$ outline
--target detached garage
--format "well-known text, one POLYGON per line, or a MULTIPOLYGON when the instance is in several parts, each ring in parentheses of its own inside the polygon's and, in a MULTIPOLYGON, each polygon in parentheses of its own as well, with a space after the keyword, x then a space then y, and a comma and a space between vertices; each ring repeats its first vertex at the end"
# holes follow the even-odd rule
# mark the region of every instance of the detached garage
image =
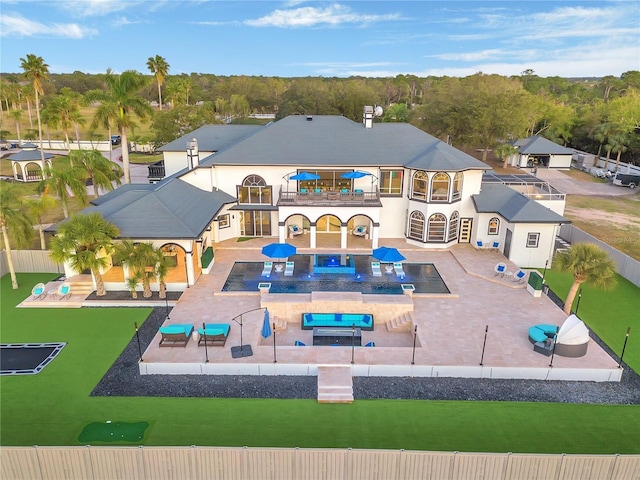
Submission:
POLYGON ((572 158, 574 151, 570 149, 557 144, 541 136, 534 136, 517 140, 513 145, 518 149, 518 153, 514 154, 510 160, 510 164, 517 167, 524 168, 544 167, 549 168, 570 169, 572 158))

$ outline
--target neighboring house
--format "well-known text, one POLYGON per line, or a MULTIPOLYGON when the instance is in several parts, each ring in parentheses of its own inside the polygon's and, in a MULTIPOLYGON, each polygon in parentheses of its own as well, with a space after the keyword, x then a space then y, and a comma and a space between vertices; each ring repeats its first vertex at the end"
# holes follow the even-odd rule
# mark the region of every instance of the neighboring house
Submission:
MULTIPOLYGON (((221 241, 244 236, 274 237, 274 241, 286 242, 292 225, 298 225, 306 234, 296 236, 296 243, 314 249, 320 236, 337 250, 347 250, 355 226, 366 225, 367 239, 372 249, 379 247, 381 238, 404 238, 407 244, 428 249, 444 249, 460 243, 497 243, 500 251, 521 267, 544 267, 550 261, 558 228, 563 223, 564 195, 550 196, 538 179, 512 182, 495 176, 484 182, 487 165, 409 124, 401 123, 374 123, 367 109, 361 124, 340 116, 290 116, 266 126, 241 128, 231 125, 214 125, 201 128, 161 148, 169 176, 155 185, 125 185, 97 199, 89 210, 98 211, 121 229, 121 236, 138 241, 150 241, 177 257, 176 270, 187 276, 181 281, 167 282, 169 289, 178 289, 193 283, 201 272, 198 263, 205 249, 221 241), (550 203, 537 203, 537 197, 550 203)), ((124 283, 127 273, 121 268, 110 287, 124 283)))
POLYGON ((511 155, 508 163, 513 166, 524 168, 543 167, 565 169, 570 169, 574 150, 566 148, 540 136, 534 136, 518 140, 512 144, 519 150, 516 154, 511 155))

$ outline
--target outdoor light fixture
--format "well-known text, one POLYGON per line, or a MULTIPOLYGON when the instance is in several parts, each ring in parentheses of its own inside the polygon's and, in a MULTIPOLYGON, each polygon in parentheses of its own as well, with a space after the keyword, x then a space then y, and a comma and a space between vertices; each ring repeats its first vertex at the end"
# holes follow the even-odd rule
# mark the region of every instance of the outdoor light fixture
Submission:
POLYGON ((552 353, 550 361, 549 367, 553 367, 553 362, 556 348, 557 340, 557 335, 559 331, 560 327, 558 325, 556 328, 556 331, 553 338, 554 341, 552 353))
MULTIPOLYGON (((140 362, 143 362, 141 347, 138 330, 138 327, 137 322, 134 322, 134 326, 136 334, 137 342, 139 353, 140 362)), ((628 332, 627 335, 628 337, 628 332)), ((626 341, 625 344, 626 346, 626 341)))
POLYGON ((355 334, 356 330, 355 328, 355 324, 352 324, 352 345, 351 364, 354 364, 355 338, 355 334))
POLYGON ((418 326, 416 325, 415 324, 414 329, 413 346, 412 359, 411 364, 414 365, 415 363, 415 354, 416 344, 417 332, 418 326))
POLYGON ((628 327, 626 333, 625 339, 620 357, 620 361, 618 367, 620 369, 623 361, 623 358, 625 351, 631 328, 632 327, 628 327))
POLYGON ((485 350, 486 343, 488 332, 488 325, 486 325, 485 332, 484 340, 481 358, 480 365, 481 366, 483 366, 483 361, 485 350))

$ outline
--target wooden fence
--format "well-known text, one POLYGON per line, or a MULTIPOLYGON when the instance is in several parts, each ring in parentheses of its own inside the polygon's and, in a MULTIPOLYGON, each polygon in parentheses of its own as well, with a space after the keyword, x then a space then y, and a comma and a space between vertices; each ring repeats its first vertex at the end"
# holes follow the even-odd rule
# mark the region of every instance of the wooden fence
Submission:
POLYGON ((375 480, 459 480, 487 479, 498 480, 528 479, 563 480, 631 480, 640 478, 640 455, 585 455, 503 454, 377 450, 321 449, 185 447, 106 447, 97 446, 75 447, 3 447, 0 451, 0 476, 3 480, 124 479, 131 480, 142 479, 301 480, 307 479, 346 480, 360 479, 375 480))

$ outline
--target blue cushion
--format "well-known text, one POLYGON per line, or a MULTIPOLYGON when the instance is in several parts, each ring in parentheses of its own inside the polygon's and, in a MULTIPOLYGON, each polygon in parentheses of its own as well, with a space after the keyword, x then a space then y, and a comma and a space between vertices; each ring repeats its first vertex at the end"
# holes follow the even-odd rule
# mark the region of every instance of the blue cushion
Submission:
POLYGON ((557 331, 557 326, 549 324, 539 324, 535 325, 535 327, 541 330, 545 333, 551 334, 555 334, 557 331))
MULTIPOLYGON (((227 336, 229 332, 230 328, 230 324, 220 324, 210 323, 205 324, 206 334, 211 336, 216 335, 222 335, 227 336)), ((199 327, 198 332, 200 335, 204 334, 204 329, 199 327)))
POLYGON ((169 325, 164 327, 160 327, 159 332, 165 334, 178 334, 183 333, 185 336, 190 335, 193 329, 193 325, 187 324, 177 324, 173 325, 169 325))
POLYGON ((529 328, 529 337, 535 342, 543 342, 548 338, 544 331, 534 326, 529 328))

